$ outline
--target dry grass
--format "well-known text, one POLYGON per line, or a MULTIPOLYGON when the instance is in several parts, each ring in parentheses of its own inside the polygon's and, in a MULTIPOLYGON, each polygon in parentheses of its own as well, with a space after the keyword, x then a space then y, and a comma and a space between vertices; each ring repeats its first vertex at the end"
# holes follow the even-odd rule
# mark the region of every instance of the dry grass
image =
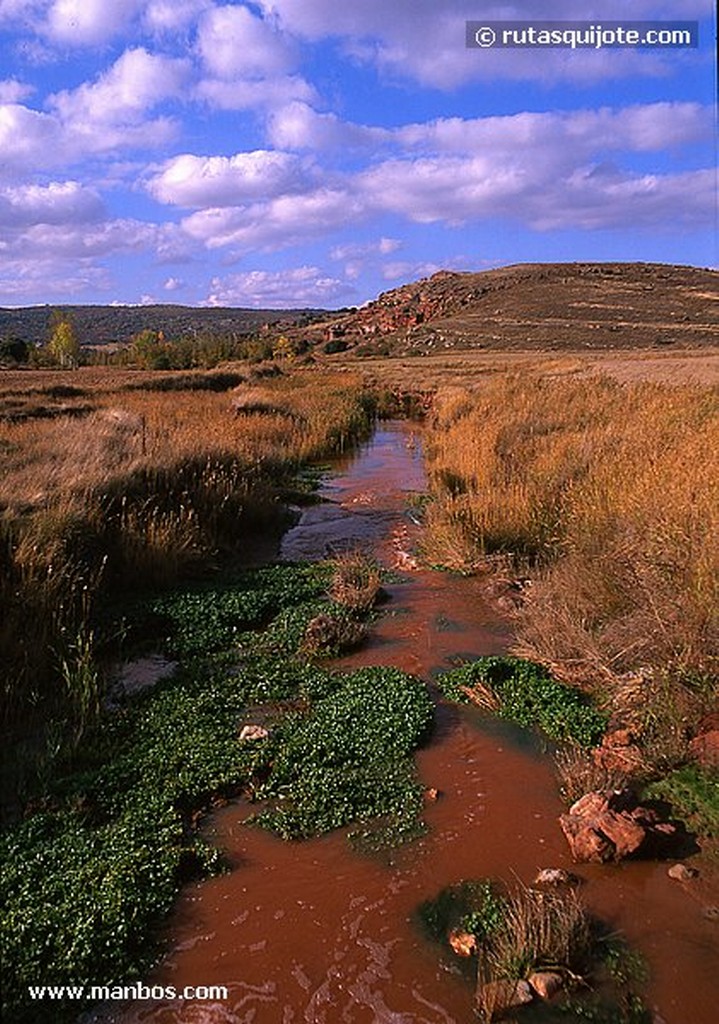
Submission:
POLYGON ((504 905, 501 925, 493 931, 480 950, 478 965, 476 1007, 481 1020, 489 1022, 504 1014, 506 1007, 496 982, 510 982, 528 978, 534 971, 553 970, 575 981, 590 963, 593 939, 589 916, 574 889, 557 893, 522 887, 507 897, 504 905))
POLYGON ((614 768, 608 768, 597 762, 592 751, 577 745, 569 745, 556 752, 554 759, 561 794, 567 804, 571 805, 587 793, 599 791, 606 792, 625 788, 628 779, 625 773, 614 768))
POLYGON ((381 589, 381 572, 377 564, 360 551, 349 551, 337 557, 334 561, 334 569, 330 587, 330 597, 353 612, 362 613, 369 611, 376 602, 381 589))
POLYGON ((533 584, 521 627, 522 651, 552 665, 572 667, 606 680, 640 665, 662 665, 684 675, 714 669, 719 648, 717 613, 719 590, 719 405, 716 389, 638 384, 621 386, 607 380, 582 382, 508 376, 493 378, 475 391, 439 391, 426 447, 433 488, 438 498, 429 511, 428 552, 438 562, 450 547, 457 566, 463 541, 464 568, 476 567, 488 552, 501 551, 534 564, 533 584))
POLYGON ((719 645, 719 395, 715 387, 619 384, 606 378, 587 380, 508 374, 489 377, 475 389, 453 387, 438 390, 425 446, 435 500, 428 510, 425 552, 427 559, 466 571, 485 569, 493 554, 500 553, 533 579, 517 617, 517 652, 549 666, 561 677, 601 693, 617 722, 635 728, 658 767, 678 761, 702 713, 716 700, 719 645), (633 672, 642 674, 639 688, 625 685, 633 672))
POLYGON ((191 390, 156 390, 157 375, 95 370, 75 374, 11 373, 0 380, 0 405, 24 386, 27 402, 49 402, 58 389, 80 392, 67 402, 91 404, 91 411, 79 416, 74 408, 58 418, 30 417, 0 421, 0 454, 4 468, 0 483, 0 595, 5 611, 0 631, 0 652, 6 672, 5 694, 11 717, 42 701, 52 666, 67 658, 87 617, 78 596, 129 585, 167 585, 196 563, 212 557, 220 548, 251 552, 255 534, 277 517, 277 490, 301 462, 342 449, 368 428, 368 404, 359 377, 310 371, 272 379, 261 387, 265 402, 261 415, 233 407, 232 394, 194 389, 199 375, 186 375, 191 390))

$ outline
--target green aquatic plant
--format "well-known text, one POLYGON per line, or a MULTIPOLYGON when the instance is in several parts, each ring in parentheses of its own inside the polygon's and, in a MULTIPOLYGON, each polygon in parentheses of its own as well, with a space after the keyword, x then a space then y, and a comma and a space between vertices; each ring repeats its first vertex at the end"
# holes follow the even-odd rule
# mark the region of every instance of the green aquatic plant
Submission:
POLYGON ((551 738, 558 741, 571 740, 583 746, 592 746, 598 742, 606 728, 606 717, 592 705, 588 698, 577 690, 563 685, 556 680, 541 666, 523 659, 512 657, 490 656, 483 657, 441 674, 436 681, 445 696, 460 703, 477 703, 489 710, 524 727, 538 727, 551 738))
MULTIPOLYGON (((149 966, 153 953, 152 934, 189 872, 204 874, 219 868, 220 856, 195 831, 196 814, 218 797, 246 793, 251 799, 272 798, 273 804, 257 820, 289 839, 312 835, 350 824, 362 830, 385 822, 389 839, 399 841, 417 827, 422 808, 421 787, 415 777, 412 754, 431 726, 433 703, 423 683, 394 669, 372 668, 349 674, 330 672, 294 652, 304 636, 309 613, 350 614, 319 595, 327 591, 328 569, 323 566, 280 566, 243 575, 237 584, 166 596, 161 604, 171 638, 194 654, 231 647, 226 654, 187 661, 176 673, 90 724, 79 747, 57 752, 44 790, 27 809, 27 819, 6 829, 0 843, 3 865, 0 881, 7 897, 1 920, 5 939, 3 974, 5 1004, 17 1024, 62 1020, 65 1010, 57 1003, 27 1004, 27 985, 101 983, 139 975, 149 966), (260 743, 240 740, 241 726, 260 721, 269 733, 260 743)), ((70 1016, 81 1008, 76 1001, 66 1009, 70 1016)))
POLYGON ((422 808, 421 787, 415 778, 410 755, 430 729, 434 707, 426 688, 417 680, 394 668, 366 668, 344 677, 314 704, 307 716, 296 719, 273 764, 265 789, 267 795, 279 798, 279 802, 259 816, 258 822, 287 838, 300 838, 379 816, 390 816, 399 829, 414 826, 422 808))

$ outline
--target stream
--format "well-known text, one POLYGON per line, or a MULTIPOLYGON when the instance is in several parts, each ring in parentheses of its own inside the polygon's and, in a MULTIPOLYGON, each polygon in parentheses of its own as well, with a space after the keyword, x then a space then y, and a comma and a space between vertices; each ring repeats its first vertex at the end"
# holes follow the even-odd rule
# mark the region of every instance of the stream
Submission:
MULTIPOLYGON (((161 985, 225 985, 229 996, 224 1002, 139 1002, 90 1019, 121 1024, 459 1024, 474 1020, 470 965, 428 941, 413 917, 418 904, 452 882, 486 876, 530 884, 540 867, 574 868, 557 820, 563 809, 550 762, 536 739, 505 723, 440 702, 434 736, 415 758, 423 785, 438 790, 440 798, 426 802, 427 835, 382 857, 356 853, 341 832, 293 845, 242 823, 249 807, 234 803, 211 815, 206 836, 225 851, 233 870, 228 874, 185 887, 164 932, 166 955, 146 983, 161 985)), ((481 580, 417 569, 409 554, 417 529, 408 498, 426 489, 420 439, 411 423, 382 423, 369 444, 351 456, 335 462, 320 491, 323 503, 309 507, 282 541, 282 559, 321 559, 348 547, 361 546, 400 572, 362 649, 333 663, 345 669, 387 663, 429 679, 456 658, 504 652, 510 639, 508 624, 484 597, 481 580)), ((706 894, 667 878, 667 864, 629 862, 616 866, 580 865, 586 904, 644 953, 652 973, 647 996, 658 1024, 714 1024, 717 1018, 718 925, 705 911, 706 894)))

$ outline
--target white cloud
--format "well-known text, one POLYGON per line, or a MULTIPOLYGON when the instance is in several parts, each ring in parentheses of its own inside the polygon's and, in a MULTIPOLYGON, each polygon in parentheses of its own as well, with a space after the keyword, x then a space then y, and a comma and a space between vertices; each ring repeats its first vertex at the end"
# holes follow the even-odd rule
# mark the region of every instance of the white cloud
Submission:
POLYGON ((369 264, 376 262, 378 256, 388 255, 402 248, 402 242, 397 239, 383 237, 375 241, 364 243, 352 243, 335 246, 330 251, 330 258, 335 261, 344 262, 344 273, 347 280, 357 280, 369 264))
POLYGON ((0 80, 0 104, 16 104, 30 96, 35 91, 34 87, 13 78, 11 79, 0 80))
POLYGON ((34 20, 48 5, 48 0, 0 0, 0 25, 4 22, 9 23, 16 21, 26 27, 30 27, 34 20))
POLYGON ((195 91, 196 96, 215 108, 229 110, 257 109, 283 107, 295 101, 311 102, 317 98, 314 87, 299 75, 286 75, 257 80, 247 80, 227 81, 220 79, 204 79, 198 85, 195 91))
POLYGON ((65 136, 61 125, 57 119, 51 116, 17 104, 0 105, 0 175, 8 176, 14 173, 25 175, 28 167, 56 166, 65 162, 67 157, 65 136))
POLYGON ((190 61, 152 54, 142 47, 126 50, 113 66, 93 83, 85 83, 73 91, 63 91, 51 97, 50 106, 58 111, 64 121, 76 124, 101 124, 114 125, 140 122, 145 112, 164 100, 180 93, 190 74, 190 61))
POLYGON ((269 137, 273 144, 281 148, 323 150, 332 149, 373 148, 391 140, 393 133, 387 129, 351 123, 342 120, 333 113, 318 113, 306 103, 297 101, 289 104, 275 112, 270 118, 268 128, 269 137))
POLYGON ((171 292, 182 290, 185 286, 185 282, 175 277, 170 277, 165 280, 163 286, 164 290, 171 292))
POLYGON ((148 191, 161 202, 186 207, 213 207, 234 206, 271 197, 284 192, 297 191, 307 180, 306 166, 295 156, 275 151, 259 150, 227 156, 202 157, 189 154, 180 155, 167 162, 159 173, 148 184, 148 191))
MULTIPOLYGON (((448 262, 438 264, 434 262, 398 261, 392 261, 382 265, 382 276, 384 280, 395 282, 400 280, 410 281, 429 276, 443 269, 449 269, 448 262)), ((467 264, 462 264, 464 270, 467 264)))
POLYGON ((0 304, 8 305, 29 302, 45 301, 54 296, 67 302, 68 297, 101 292, 109 287, 109 273, 104 269, 75 260, 62 261, 34 256, 29 259, 12 260, 0 262, 0 304))
POLYGON ((206 12, 200 20, 198 32, 198 50, 206 67, 215 76, 226 79, 265 77, 282 75, 290 70, 294 63, 293 50, 285 38, 268 23, 255 16, 245 6, 224 6, 213 8, 206 12))
POLYGON ((403 244, 400 240, 386 237, 382 237, 377 241, 365 243, 350 243, 333 247, 330 251, 330 258, 337 261, 343 261, 347 259, 356 259, 375 254, 387 255, 401 249, 403 244))
POLYGON ((286 308, 319 307, 336 304, 338 300, 354 295, 354 289, 344 281, 328 276, 315 266, 303 266, 298 268, 276 271, 251 271, 212 279, 211 292, 205 304, 213 306, 246 306, 260 308, 286 308))
POLYGON ((191 215, 183 220, 182 227, 189 236, 211 248, 233 246, 244 249, 274 250, 297 244, 310 238, 320 236, 361 217, 365 211, 363 201, 348 190, 337 188, 322 188, 303 194, 282 196, 265 203, 258 203, 246 207, 210 208, 191 215))
POLYGON ((75 46, 91 46, 104 43, 127 28, 142 5, 143 0, 55 0, 50 9, 45 30, 53 40, 75 46))
POLYGON ((104 205, 101 198, 94 190, 86 188, 74 181, 53 182, 46 186, 28 185, 0 188, 0 224, 11 229, 38 224, 51 225, 77 225, 99 220, 104 215, 104 205))
POLYGON ((160 33, 172 33, 188 27, 203 12, 212 7, 212 0, 151 0, 147 3, 143 16, 143 20, 150 30, 160 33))
MULTIPOLYGON (((574 0, 554 0, 548 12, 546 0, 515 0, 509 7, 501 2, 478 5, 476 0, 406 0, 364 0, 360 3, 338 3, 334 0, 259 0, 260 7, 287 31, 310 40, 341 39, 347 53, 358 62, 371 63, 389 75, 448 90, 473 80, 520 79, 596 81, 632 73, 659 75, 674 56, 632 52, 628 50, 579 51, 574 53, 561 50, 469 50, 465 48, 465 21, 481 18, 493 20, 533 18, 537 20, 621 20, 627 18, 626 0, 599 0, 578 12, 574 0)), ((633 19, 660 17, 677 18, 711 14, 711 0, 678 0, 669 4, 659 0, 633 0, 631 15, 633 19)))

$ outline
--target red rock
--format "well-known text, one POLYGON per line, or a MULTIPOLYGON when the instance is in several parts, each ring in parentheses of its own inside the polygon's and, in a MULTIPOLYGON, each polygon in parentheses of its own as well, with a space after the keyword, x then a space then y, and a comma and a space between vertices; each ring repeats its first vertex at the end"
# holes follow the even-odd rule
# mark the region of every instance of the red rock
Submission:
POLYGON ((267 729, 257 724, 247 724, 242 727, 239 736, 239 740, 249 740, 254 741, 267 738, 269 734, 267 729))
POLYGON ((719 768, 719 729, 714 729, 701 733, 690 742, 689 747, 690 756, 702 766, 708 768, 719 768))
POLYGON ((535 885, 539 884, 556 886, 563 885, 574 885, 578 884, 580 880, 574 875, 564 869, 558 868, 545 868, 540 870, 534 880, 535 885))
POLYGON ((560 824, 569 844, 574 860, 581 862, 597 862, 618 861, 639 851, 650 854, 653 847, 665 846, 676 832, 675 826, 668 822, 659 821, 656 811, 639 806, 627 790, 608 794, 597 792, 589 793, 576 802, 570 809, 569 813, 560 817, 560 824))
POLYGON ((449 933, 448 938, 449 943, 455 953, 461 956, 468 957, 477 952, 477 940, 475 935, 466 931, 459 929, 455 929, 449 933))
POLYGON ((697 877, 699 873, 695 868, 686 865, 682 863, 678 863, 673 865, 668 869, 667 873, 670 878, 680 881, 685 882, 697 877))

